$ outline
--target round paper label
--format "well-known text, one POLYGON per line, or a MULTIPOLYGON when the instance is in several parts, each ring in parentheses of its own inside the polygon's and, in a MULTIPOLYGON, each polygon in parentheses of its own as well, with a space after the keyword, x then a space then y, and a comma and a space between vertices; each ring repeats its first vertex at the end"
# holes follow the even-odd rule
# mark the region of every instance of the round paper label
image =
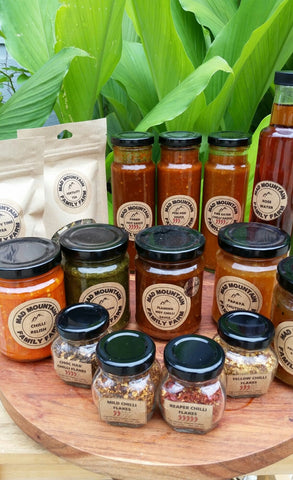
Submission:
POLYGON ((0 242, 16 238, 25 234, 24 230, 24 226, 22 222, 23 211, 19 206, 10 202, 0 201, 0 242))
POLYGON ((195 201, 192 197, 184 195, 175 195, 167 198, 163 203, 161 209, 161 215, 162 221, 164 225, 179 225, 186 226, 191 228, 194 226, 197 216, 197 206, 195 201))
POLYGON ((259 312, 262 306, 263 301, 261 292, 255 285, 239 277, 228 276, 224 276, 219 279, 216 288, 216 294, 217 304, 220 312, 223 314, 230 311, 239 310, 243 310, 255 312, 259 312))
POLYGON ((152 212, 150 206, 143 202, 136 201, 134 202, 128 202, 121 205, 117 212, 117 225, 127 231, 129 235, 130 240, 134 241, 136 234, 140 231, 151 226, 152 226, 153 217, 152 212))
POLYGON ((286 208, 288 201, 286 190, 279 184, 275 182, 269 181, 262 181, 257 183, 254 189, 253 197, 252 202, 254 212, 257 217, 262 220, 266 221, 270 221, 278 218, 283 213, 286 208))
POLYGON ((116 324, 120 319, 124 312, 126 303, 126 293, 124 288, 121 284, 114 282, 107 282, 92 286, 86 289, 81 295, 79 301, 92 303, 99 304, 104 307, 108 311, 109 315, 110 325, 112 326, 116 324))
POLYGON ((227 196, 215 196, 208 200, 205 207, 204 212, 204 217, 206 225, 208 229, 212 234, 217 235, 219 230, 223 227, 230 224, 241 221, 242 210, 240 204, 237 199, 227 196))
POLYGON ((56 189, 57 193, 57 198, 58 202, 63 208, 76 210, 80 208, 85 206, 88 202, 89 198, 89 185, 85 178, 78 173, 72 172, 67 172, 69 173, 62 174, 57 181, 56 189))
POLYGON ((276 328, 274 341, 275 349, 280 364, 289 374, 293 375, 293 322, 287 321, 289 322, 283 322, 279 324, 276 328))

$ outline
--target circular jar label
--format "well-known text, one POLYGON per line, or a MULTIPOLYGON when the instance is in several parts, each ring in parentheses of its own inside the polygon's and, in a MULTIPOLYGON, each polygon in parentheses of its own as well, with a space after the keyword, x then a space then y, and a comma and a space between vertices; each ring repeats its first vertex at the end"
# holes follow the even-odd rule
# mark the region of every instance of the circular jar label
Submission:
POLYGON ((22 221, 23 212, 21 208, 17 205, 10 202, 0 201, 0 242, 13 239, 24 235, 24 227, 22 221))
POLYGON ((256 216, 260 219, 266 221, 270 221, 276 219, 281 216, 284 211, 287 207, 288 199, 286 191, 283 186, 275 182, 269 181, 262 181, 257 183, 254 189, 252 201, 253 209, 256 216))
POLYGON ((259 289, 253 284, 241 278, 232 276, 224 276, 219 279, 216 288, 216 298, 218 307, 221 314, 223 314, 230 311, 241 310, 256 312, 260 312, 263 302, 262 294, 259 289))
POLYGON ((208 200, 205 207, 204 211, 204 215, 205 223, 208 229, 212 234, 217 235, 219 230, 223 227, 230 224, 241 221, 242 211, 241 206, 237 199, 227 196, 215 196, 208 200))
POLYGON ((54 298, 37 298, 23 303, 14 308, 10 313, 8 320, 8 325, 11 335, 18 344, 29 349, 37 349, 42 348, 50 344, 54 338, 56 330, 55 323, 56 316, 60 310, 60 305, 54 298))
POLYGON ((83 291, 80 297, 79 302, 87 302, 92 303, 99 304, 104 307, 108 311, 109 315, 110 325, 112 326, 118 323, 124 312, 126 304, 126 295, 125 288, 121 284, 114 282, 107 282, 92 286, 83 291))
POLYGON ((184 323, 190 311, 191 303, 190 297, 185 294, 184 289, 173 284, 165 284, 157 284, 151 285, 144 290, 142 297, 142 303, 145 315, 150 323, 155 327, 161 330, 172 330, 177 328, 184 323))
POLYGON ((288 322, 283 322, 279 324, 276 328, 274 340, 275 350, 280 364, 283 368, 286 371, 293 376, 293 322, 287 321, 288 322))
POLYGON ((194 226, 197 216, 197 205, 195 201, 192 197, 184 195, 175 195, 167 198, 163 203, 161 209, 161 215, 162 221, 164 225, 177 225, 186 226, 191 228, 194 226))
POLYGON ((57 198, 58 202, 62 207, 64 209, 76 210, 80 208, 85 206, 88 202, 89 198, 89 182, 82 176, 78 173, 74 172, 69 172, 61 175, 58 179, 56 185, 57 198))
POLYGON ((127 231, 129 235, 129 240, 134 241, 136 234, 140 231, 151 226, 152 226, 153 218, 152 211, 149 205, 143 202, 136 201, 134 202, 126 202, 120 206, 117 212, 117 225, 127 231))

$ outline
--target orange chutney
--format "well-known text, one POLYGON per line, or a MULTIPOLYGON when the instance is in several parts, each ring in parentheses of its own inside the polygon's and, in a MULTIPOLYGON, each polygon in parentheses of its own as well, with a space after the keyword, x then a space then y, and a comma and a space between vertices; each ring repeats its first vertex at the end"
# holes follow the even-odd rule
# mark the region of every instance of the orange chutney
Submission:
POLYGON ((36 237, 25 237, 5 242, 0 245, 0 352, 14 360, 26 362, 43 359, 51 355, 51 344, 55 337, 56 332, 55 321, 56 316, 60 309, 65 307, 64 273, 60 265, 61 258, 59 246, 50 240, 36 237))

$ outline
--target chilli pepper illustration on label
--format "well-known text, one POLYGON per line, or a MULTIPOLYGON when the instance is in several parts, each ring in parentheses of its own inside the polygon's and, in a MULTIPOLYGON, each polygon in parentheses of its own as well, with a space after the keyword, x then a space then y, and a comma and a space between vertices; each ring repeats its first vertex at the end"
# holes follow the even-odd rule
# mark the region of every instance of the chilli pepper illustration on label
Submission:
POLYGON ((175 195, 167 198, 163 203, 161 209, 161 214, 162 220, 164 225, 179 225, 186 226, 192 228, 195 223, 197 216, 197 206, 195 201, 192 197, 185 195, 175 195))
POLYGON ((241 206, 237 199, 227 196, 215 196, 208 200, 205 207, 204 214, 205 222, 207 227, 209 231, 215 235, 217 235, 220 228, 233 223, 238 222, 241 220, 242 211, 241 206))
POLYGON ((127 231, 129 235, 130 240, 134 241, 136 234, 140 231, 151 226, 152 226, 153 218, 152 211, 149 205, 143 202, 136 201, 134 202, 129 202, 122 204, 119 208, 117 212, 117 225, 127 231))

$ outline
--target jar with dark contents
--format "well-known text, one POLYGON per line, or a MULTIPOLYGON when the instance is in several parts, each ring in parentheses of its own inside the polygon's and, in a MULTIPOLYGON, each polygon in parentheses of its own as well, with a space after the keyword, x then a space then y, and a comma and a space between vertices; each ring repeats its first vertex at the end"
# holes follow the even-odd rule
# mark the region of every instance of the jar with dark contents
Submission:
POLYGON ((68 305, 76 303, 86 302, 99 304, 106 308, 109 312, 111 328, 117 330, 124 328, 127 324, 130 316, 129 297, 129 259, 127 251, 128 236, 125 231, 115 226, 106 224, 86 224, 73 227, 64 232, 59 239, 63 258, 62 264, 65 276, 66 299, 68 305))
POLYGON ((51 345, 54 368, 58 376, 65 382, 73 386, 90 388, 91 386, 94 374, 97 368, 96 351, 96 347, 98 342, 107 331, 109 324, 109 315, 107 310, 103 307, 97 304, 83 303, 79 303, 67 307, 60 311, 56 319, 56 327, 59 335, 51 345))
POLYGON ((267 318, 257 313, 245 311, 229 312, 220 317, 218 324, 218 335, 215 336, 215 340, 221 345, 225 353, 225 364, 224 371, 226 375, 226 392, 228 396, 236 398, 239 397, 256 397, 265 394, 268 390, 274 378, 277 366, 277 358, 274 352, 270 346, 274 336, 274 327, 271 321, 267 318))
POLYGON ((156 338, 163 340, 168 340, 181 334, 194 333, 199 327, 201 319, 201 305, 204 261, 202 257, 205 241, 204 236, 197 231, 188 227, 169 225, 162 225, 149 228, 139 233, 135 239, 137 253, 136 262, 136 321, 142 331, 156 338))
POLYGON ((197 229, 199 225, 199 212, 201 181, 201 164, 199 160, 199 150, 202 136, 199 133, 187 131, 173 131, 169 132, 164 132, 159 135, 160 151, 160 160, 157 165, 157 218, 158 224, 171 225, 181 225, 197 229))
POLYGON ((164 351, 164 360, 166 371, 161 384, 159 394, 159 403, 163 419, 175 430, 181 432, 204 434, 216 427, 223 416, 226 402, 225 385, 225 380, 222 374, 225 357, 222 347, 212 339, 198 335, 184 335, 170 340, 164 351))
POLYGON ((287 256, 290 246, 290 235, 276 227, 266 224, 241 222, 226 226, 220 229, 218 236, 219 249, 217 253, 217 262, 215 274, 214 289, 212 312, 213 319, 217 322, 220 316, 227 312, 235 310, 245 310, 259 313, 270 319, 273 290, 276 283, 276 272, 278 263, 287 256))
POLYGON ((276 376, 277 377, 288 385, 293 386, 293 257, 291 256, 284 259, 278 264, 277 271, 277 283, 274 290, 273 297, 271 315, 271 319, 275 327, 275 335, 273 343, 273 347, 278 357, 278 366, 276 376))
POLYGON ((93 400, 99 411, 101 420, 117 426, 138 427, 145 425, 152 416, 155 406, 156 393, 160 379, 161 369, 159 364, 155 357, 156 348, 152 339, 142 332, 131 330, 112 332, 103 337, 97 346, 96 353, 99 366, 94 378, 92 386, 93 400))

